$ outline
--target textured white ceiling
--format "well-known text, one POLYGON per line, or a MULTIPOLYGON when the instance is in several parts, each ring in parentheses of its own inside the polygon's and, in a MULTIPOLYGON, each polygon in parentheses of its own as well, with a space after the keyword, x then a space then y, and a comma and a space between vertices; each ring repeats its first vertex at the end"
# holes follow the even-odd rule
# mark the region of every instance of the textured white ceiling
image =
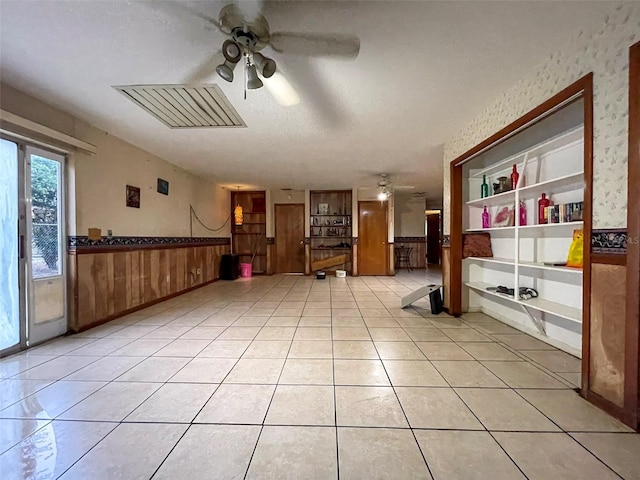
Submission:
POLYGON ((150 2, 118 1, 4 1, 0 1, 0 64, 2 81, 41 99, 188 170, 227 185, 250 184, 273 188, 328 188, 375 185, 378 173, 389 172, 396 183, 414 185, 433 199, 441 196, 443 142, 543 59, 578 32, 601 23, 612 2, 513 2, 327 1, 266 2, 262 7, 273 31, 355 34, 361 38, 361 52, 356 60, 302 59, 266 50, 298 90, 303 100, 295 107, 278 106, 266 88, 249 92, 246 102, 242 97, 242 83, 239 78, 231 85, 213 75, 208 83, 218 83, 249 127, 245 129, 170 130, 114 90, 113 85, 182 83, 203 60, 217 51, 225 37, 184 7, 216 18, 221 7, 230 2, 150 2))

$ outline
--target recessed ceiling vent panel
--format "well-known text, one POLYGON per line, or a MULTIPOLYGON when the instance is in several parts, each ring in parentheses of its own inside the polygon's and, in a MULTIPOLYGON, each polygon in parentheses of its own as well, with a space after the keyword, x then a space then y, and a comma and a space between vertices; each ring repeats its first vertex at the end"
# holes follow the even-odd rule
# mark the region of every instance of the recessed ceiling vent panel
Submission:
POLYGON ((194 86, 184 85, 149 85, 117 86, 113 87, 170 128, 180 129, 185 128, 220 127, 246 127, 246 125, 220 88, 216 84, 194 86))

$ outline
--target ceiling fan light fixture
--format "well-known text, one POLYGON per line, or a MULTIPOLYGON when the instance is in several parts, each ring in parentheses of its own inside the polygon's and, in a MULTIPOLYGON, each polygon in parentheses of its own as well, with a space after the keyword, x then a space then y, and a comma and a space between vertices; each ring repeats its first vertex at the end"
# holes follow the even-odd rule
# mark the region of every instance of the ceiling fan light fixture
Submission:
POLYGON ((242 50, 238 44, 232 40, 227 40, 223 43, 222 52, 225 60, 233 64, 238 63, 242 56, 242 50))
POLYGON ((237 63, 230 62, 226 60, 224 63, 217 66, 216 69, 217 74, 223 79, 228 82, 232 82, 234 78, 233 71, 237 63))
POLYGON ((258 52, 253 54, 253 61, 261 75, 265 78, 269 78, 275 74, 276 70, 276 63, 273 59, 266 57, 262 54, 258 52))
POLYGON ((391 195, 391 194, 390 190, 386 187, 382 187, 379 191, 377 197, 379 201, 385 201, 389 199, 391 195))
POLYGON ((257 72, 255 64, 251 64, 246 66, 247 78, 247 89, 252 90, 261 88, 263 86, 263 82, 260 79, 257 72))

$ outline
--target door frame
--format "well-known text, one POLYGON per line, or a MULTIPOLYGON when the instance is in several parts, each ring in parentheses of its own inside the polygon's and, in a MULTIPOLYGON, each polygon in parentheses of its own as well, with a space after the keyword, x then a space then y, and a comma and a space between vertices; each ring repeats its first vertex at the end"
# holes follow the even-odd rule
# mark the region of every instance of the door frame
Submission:
POLYGON ((635 79, 640 78, 640 41, 630 47, 629 54, 629 113, 628 136, 628 191, 627 214, 626 284, 625 355, 624 404, 623 413, 625 423, 640 430, 640 272, 640 190, 636 187, 640 181, 640 87, 635 79))
POLYGON ((15 138, 9 134, 0 134, 1 139, 17 144, 18 148, 18 220, 19 250, 19 301, 20 343, 2 351, 0 357, 12 354, 65 334, 68 330, 69 322, 67 252, 66 219, 67 210, 66 195, 66 171, 68 160, 67 153, 59 149, 39 145, 19 138, 15 138), (34 336, 34 324, 35 303, 33 278, 31 277, 32 267, 32 250, 31 246, 32 232, 28 221, 31 204, 31 174, 30 157, 32 153, 59 162, 60 166, 60 182, 58 216, 60 247, 58 259, 63 289, 63 316, 58 318, 43 322, 36 327, 40 332, 34 336))
POLYGON ((273 203, 274 211, 274 224, 273 222, 274 230, 274 243, 276 252, 274 252, 275 259, 273 273, 287 273, 304 274, 305 272, 307 261, 305 251, 305 203, 273 203), (279 272, 278 264, 277 249, 277 241, 278 241, 276 228, 277 222, 277 206, 295 206, 302 207, 302 228, 301 245, 303 256, 303 261, 302 268, 300 272, 279 272))
MULTIPOLYGON (((361 205, 364 203, 381 203, 385 204, 385 235, 384 252, 385 256, 384 263, 385 267, 383 275, 390 275, 389 258, 389 253, 390 245, 393 249, 393 244, 389 242, 389 208, 388 199, 385 203, 378 200, 358 200, 358 238, 362 238, 361 231, 361 224, 360 219, 361 205)), ((357 262, 359 275, 362 275, 362 258, 361 260, 362 251, 361 244, 358 240, 358 245, 357 262)))

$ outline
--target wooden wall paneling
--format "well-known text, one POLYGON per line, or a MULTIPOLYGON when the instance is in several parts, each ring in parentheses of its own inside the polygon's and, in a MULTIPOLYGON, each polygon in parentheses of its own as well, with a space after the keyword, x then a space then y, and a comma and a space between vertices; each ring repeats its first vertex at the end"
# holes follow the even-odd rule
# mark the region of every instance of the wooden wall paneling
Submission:
POLYGON ((95 254, 87 254, 85 255, 80 255, 77 262, 78 266, 77 272, 78 284, 78 321, 81 325, 93 323, 96 319, 95 314, 96 310, 95 305, 95 283, 93 280, 93 265, 95 254))
POLYGON ((91 279, 95 286, 94 292, 95 302, 95 316, 97 320, 108 316, 108 282, 107 278, 108 270, 107 263, 108 265, 108 254, 100 253, 98 254, 94 254, 94 260, 91 272, 91 279))
POLYGON ((178 271, 177 262, 179 249, 173 249, 168 251, 170 252, 169 259, 168 276, 169 274, 169 292, 172 293, 179 291, 178 286, 178 271))
POLYGON ((590 356, 591 363, 589 385, 591 391, 621 407, 624 399, 624 362, 625 354, 624 337, 626 289, 626 266, 595 264, 592 266, 591 317, 590 356))
POLYGON ((68 321, 69 329, 73 331, 77 329, 79 322, 77 311, 78 294, 77 289, 77 257, 74 252, 69 252, 67 259, 67 303, 68 321))
POLYGON ((142 286, 143 302, 146 303, 150 302, 155 299, 151 285, 151 250, 143 250, 142 253, 143 268, 141 269, 142 275, 142 286))
POLYGON ((113 289, 114 293, 113 310, 110 314, 112 315, 125 310, 130 307, 127 299, 128 295, 127 288, 127 252, 119 252, 113 254, 113 263, 114 269, 113 282, 114 286, 113 289))
POLYGON ((217 279, 219 271, 219 262, 222 255, 229 252, 229 245, 204 245, 184 247, 112 251, 94 253, 86 252, 69 254, 68 264, 73 265, 73 274, 68 275, 74 282, 69 284, 71 310, 75 313, 69 316, 71 331, 77 331, 95 325, 152 304, 217 279), (71 294, 76 288, 78 292, 77 296, 71 294))
POLYGON ((115 257, 116 254, 112 253, 108 253, 104 255, 106 255, 107 272, 106 278, 107 282, 107 298, 106 302, 107 306, 107 316, 113 315, 116 310, 115 305, 115 257))

